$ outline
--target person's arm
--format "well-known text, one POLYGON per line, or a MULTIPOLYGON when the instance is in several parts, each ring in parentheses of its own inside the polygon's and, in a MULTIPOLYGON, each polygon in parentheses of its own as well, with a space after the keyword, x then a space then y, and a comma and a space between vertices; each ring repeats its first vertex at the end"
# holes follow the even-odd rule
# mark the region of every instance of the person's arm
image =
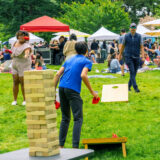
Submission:
POLYGON ((91 86, 87 75, 88 71, 88 67, 87 69, 86 67, 82 70, 81 77, 84 83, 89 90, 92 95, 97 98, 98 98, 98 94, 94 91, 93 90, 91 86))
POLYGON ((64 67, 61 67, 60 69, 56 74, 53 81, 54 81, 55 89, 56 89, 60 78, 64 72, 64 67))
POLYGON ((143 61, 145 61, 144 54, 144 48, 142 44, 140 47, 141 51, 142 62, 143 61))
POLYGON ((120 49, 119 58, 118 57, 119 61, 122 59, 122 54, 124 50, 125 46, 126 45, 122 44, 120 49))
POLYGON ((28 48, 23 52, 25 53, 24 58, 28 58, 31 52, 31 50, 32 49, 28 48))

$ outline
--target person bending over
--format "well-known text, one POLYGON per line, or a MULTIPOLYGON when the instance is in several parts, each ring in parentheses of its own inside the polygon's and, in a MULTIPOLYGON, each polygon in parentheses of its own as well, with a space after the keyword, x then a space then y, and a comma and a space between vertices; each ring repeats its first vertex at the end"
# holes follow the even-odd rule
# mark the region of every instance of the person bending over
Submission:
POLYGON ((75 45, 75 49, 77 53, 78 54, 74 56, 67 60, 57 73, 54 79, 54 83, 56 88, 59 80, 60 78, 59 90, 60 102, 61 106, 62 118, 60 128, 60 132, 59 137, 60 145, 63 149, 65 143, 68 130, 71 117, 71 111, 69 110, 72 110, 74 120, 73 135, 72 144, 73 148, 78 148, 79 146, 80 137, 81 129, 83 118, 83 113, 82 108, 83 102, 80 95, 81 89, 81 81, 83 80, 84 84, 86 85, 90 92, 94 97, 98 98, 98 96, 96 92, 94 92, 92 88, 88 79, 87 73, 91 70, 92 65, 91 61, 86 58, 85 55, 87 51, 87 44, 84 42, 77 42, 75 45))

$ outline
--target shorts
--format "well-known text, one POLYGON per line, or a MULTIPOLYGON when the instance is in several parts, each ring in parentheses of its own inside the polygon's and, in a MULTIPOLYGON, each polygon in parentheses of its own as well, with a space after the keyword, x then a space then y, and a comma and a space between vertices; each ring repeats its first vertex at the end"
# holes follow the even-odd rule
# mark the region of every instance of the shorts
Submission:
POLYGON ((121 59, 119 63, 121 64, 119 65, 124 65, 124 59, 121 59))
POLYGON ((18 61, 13 59, 12 70, 12 74, 14 75, 18 74, 19 77, 23 77, 24 75, 24 71, 32 70, 31 69, 31 61, 30 60, 26 60, 22 59, 22 61, 18 60, 18 61))

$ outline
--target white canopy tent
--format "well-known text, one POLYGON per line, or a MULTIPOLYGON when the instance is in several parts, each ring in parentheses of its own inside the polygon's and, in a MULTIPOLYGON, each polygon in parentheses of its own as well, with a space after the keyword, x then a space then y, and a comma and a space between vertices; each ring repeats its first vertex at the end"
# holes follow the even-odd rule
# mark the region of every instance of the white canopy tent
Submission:
POLYGON ((156 30, 155 30, 145 33, 152 36, 156 36, 154 37, 159 36, 160 36, 160 29, 156 30))
MULTIPOLYGON (((31 33, 29 33, 29 37, 30 37, 29 43, 35 43, 33 42, 39 43, 41 40, 43 43, 44 39, 37 36, 31 33)), ((16 36, 9 39, 9 44, 13 44, 17 39, 16 36)))
MULTIPOLYGON (((77 37, 77 41, 85 41, 85 38, 83 37, 77 37)), ((54 37, 51 39, 52 41, 55 40, 59 40, 60 36, 61 35, 54 37)))
POLYGON ((77 30, 71 29, 70 28, 70 32, 60 32, 52 34, 54 35, 58 35, 56 37, 52 38, 52 40, 56 39, 57 41, 61 35, 62 36, 69 38, 69 37, 71 34, 75 34, 77 37, 77 41, 85 41, 85 37, 89 37, 91 35, 77 30))
POLYGON ((72 34, 74 34, 78 37, 88 37, 91 35, 77 30, 71 29, 70 28, 70 32, 61 32, 55 33, 52 35, 63 36, 68 37, 72 34))
POLYGON ((158 19, 144 23, 142 24, 145 26, 160 26, 160 19, 158 19))
POLYGON ((88 41, 91 41, 95 39, 98 40, 112 40, 120 38, 119 37, 119 35, 110 31, 103 27, 100 28, 100 29, 93 34, 88 38, 88 41))
POLYGON ((136 32, 142 35, 142 37, 151 37, 145 33, 150 32, 152 31, 148 29, 140 24, 137 26, 137 28, 136 32))

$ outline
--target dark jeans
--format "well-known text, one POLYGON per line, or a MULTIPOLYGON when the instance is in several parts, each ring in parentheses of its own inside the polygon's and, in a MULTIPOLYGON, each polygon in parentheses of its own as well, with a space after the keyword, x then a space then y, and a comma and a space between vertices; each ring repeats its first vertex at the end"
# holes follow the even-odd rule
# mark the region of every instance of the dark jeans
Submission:
POLYGON ((64 60, 64 58, 63 53, 58 53, 57 55, 56 53, 55 61, 55 65, 61 65, 64 60))
POLYGON ((72 110, 74 123, 73 132, 72 144, 73 148, 78 148, 79 146, 80 136, 81 132, 81 128, 83 120, 83 112, 82 108, 83 102, 81 98, 79 93, 78 93, 73 90, 65 88, 61 88, 60 86, 59 90, 60 102, 61 105, 62 119, 60 127, 60 132, 59 136, 60 146, 64 146, 68 130, 71 117, 71 108, 72 110))
POLYGON ((134 89, 135 89, 139 88, 138 87, 136 83, 136 76, 138 68, 139 68, 140 58, 125 57, 125 61, 129 69, 130 73, 130 79, 128 85, 129 88, 131 88, 132 84, 134 89))

